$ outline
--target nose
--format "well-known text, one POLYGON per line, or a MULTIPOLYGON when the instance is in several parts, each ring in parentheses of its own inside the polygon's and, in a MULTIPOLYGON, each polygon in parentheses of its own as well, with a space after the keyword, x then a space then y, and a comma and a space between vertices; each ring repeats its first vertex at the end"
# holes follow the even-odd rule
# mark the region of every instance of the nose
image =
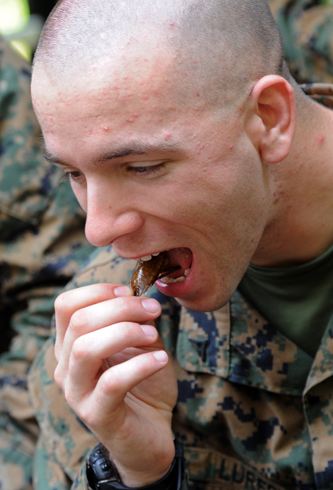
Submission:
POLYGON ((134 210, 117 210, 115 206, 101 205, 93 205, 88 206, 86 219, 85 232, 87 240, 93 245, 97 247, 101 247, 109 245, 113 243, 117 240, 131 234, 138 232, 143 225, 143 218, 139 212, 134 210))

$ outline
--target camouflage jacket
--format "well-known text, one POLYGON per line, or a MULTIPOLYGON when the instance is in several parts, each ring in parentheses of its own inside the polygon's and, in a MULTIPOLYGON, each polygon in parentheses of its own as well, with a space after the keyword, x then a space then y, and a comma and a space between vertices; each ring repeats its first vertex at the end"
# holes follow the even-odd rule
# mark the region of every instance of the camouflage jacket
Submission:
MULTIPOLYGON (((184 443, 190 489, 197 490, 239 489, 256 490, 333 489, 333 376, 332 361, 333 339, 333 315, 314 359, 277 331, 236 292, 227 306, 213 313, 199 313, 180 307, 175 301, 153 290, 149 293, 161 302, 163 310, 158 326, 166 347, 174 358, 178 376, 179 395, 173 419, 175 435, 184 443)), ((51 338, 35 361, 30 377, 30 389, 41 432, 35 459, 35 474, 34 489, 41 490, 87 489, 85 462, 87 454, 96 444, 96 440, 70 410, 53 380, 55 363, 51 338)), ((70 288, 96 282, 127 282, 134 263, 118 258, 108 248, 97 252, 91 263, 71 284, 70 288)))
POLYGON ((86 243, 83 232, 84 218, 67 183, 60 181, 60 172, 44 162, 41 152, 40 133, 34 117, 30 101, 30 68, 8 48, 0 36, 0 279, 0 317, 1 321, 0 356, 0 488, 21 489, 30 488, 32 471, 31 465, 38 431, 27 389, 27 373, 32 361, 50 333, 54 298, 71 278, 91 249, 86 243))
MULTIPOLYGON (((0 39, 0 269, 1 273, 0 306, 2 325, 1 350, 8 349, 0 358, 0 490, 53 490, 87 488, 85 477, 85 456, 97 441, 67 407, 53 380, 54 359, 52 338, 47 341, 54 297, 75 271, 88 252, 81 233, 82 217, 66 185, 59 182, 59 173, 45 166, 40 156, 37 128, 28 99, 29 69, 8 51, 0 39), (27 390, 27 372, 38 351, 29 379, 30 399, 27 390)), ((330 363, 328 354, 332 337, 330 324, 314 362, 289 341, 276 332, 236 294, 228 307, 212 315, 200 314, 180 309, 174 302, 159 297, 165 309, 159 325, 166 344, 178 360, 179 398, 174 419, 175 431, 186 444, 187 465, 194 489, 219 489, 332 488, 330 445, 332 436, 330 388, 330 363)), ((332 6, 313 0, 269 0, 285 41, 285 52, 293 73, 301 81, 332 81, 332 43, 329 24, 332 20, 332 6)), ((103 249, 69 287, 101 280, 127 280, 129 266, 103 249)))

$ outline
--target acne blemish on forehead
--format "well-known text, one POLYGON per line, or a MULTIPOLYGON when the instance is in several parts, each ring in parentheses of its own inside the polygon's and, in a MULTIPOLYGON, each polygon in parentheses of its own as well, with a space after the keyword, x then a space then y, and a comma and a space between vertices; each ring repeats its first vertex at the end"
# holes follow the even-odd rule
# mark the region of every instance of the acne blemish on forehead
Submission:
POLYGON ((322 146, 325 142, 325 136, 321 134, 320 134, 316 136, 316 141, 319 146, 322 146))
POLYGON ((109 126, 103 126, 102 129, 102 131, 106 133, 110 133, 112 130, 113 129, 109 126))
POLYGON ((169 141, 171 140, 173 135, 172 134, 171 132, 166 132, 164 135, 164 139, 165 141, 169 141))
POLYGON ((134 113, 130 115, 126 120, 126 122, 130 123, 134 123, 139 117, 139 113, 134 113))

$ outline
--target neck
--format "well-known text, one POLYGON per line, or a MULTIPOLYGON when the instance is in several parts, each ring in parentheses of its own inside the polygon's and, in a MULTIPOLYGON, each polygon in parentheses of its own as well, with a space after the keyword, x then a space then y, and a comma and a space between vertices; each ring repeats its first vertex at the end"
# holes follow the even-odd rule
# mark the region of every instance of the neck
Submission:
POLYGON ((252 260, 254 264, 264 266, 274 266, 300 263, 308 261, 319 255, 329 247, 333 242, 333 140, 331 136, 333 131, 333 111, 318 105, 305 97, 297 103, 300 105, 296 130, 291 150, 287 158, 270 169, 271 181, 272 209, 271 218, 266 227, 261 240, 252 260))

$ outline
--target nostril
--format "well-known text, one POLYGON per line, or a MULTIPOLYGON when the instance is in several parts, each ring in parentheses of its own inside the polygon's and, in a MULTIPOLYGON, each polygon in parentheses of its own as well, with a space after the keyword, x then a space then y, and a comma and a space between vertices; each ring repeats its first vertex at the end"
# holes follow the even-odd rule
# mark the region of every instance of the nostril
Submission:
POLYGON ((138 232, 144 224, 144 220, 139 213, 133 211, 121 212, 116 214, 112 211, 103 210, 103 212, 90 214, 88 212, 85 229, 86 239, 93 245, 97 247, 107 246, 127 235, 138 232))

